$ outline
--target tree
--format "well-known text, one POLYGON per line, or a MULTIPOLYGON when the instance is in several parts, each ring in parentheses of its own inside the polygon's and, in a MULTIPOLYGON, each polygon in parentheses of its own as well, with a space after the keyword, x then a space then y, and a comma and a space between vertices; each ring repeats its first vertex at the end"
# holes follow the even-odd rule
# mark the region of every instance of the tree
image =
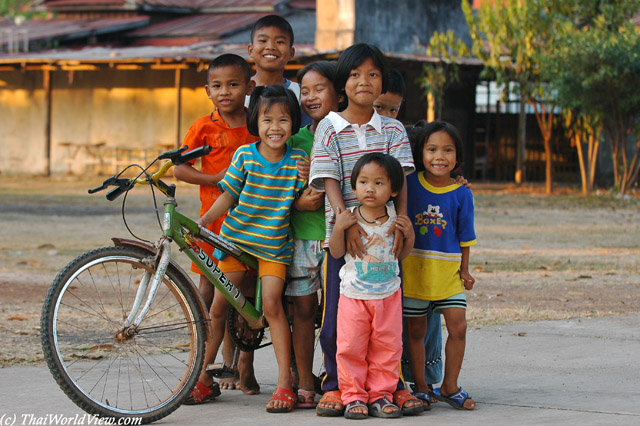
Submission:
MULTIPOLYGON (((483 63, 495 73, 497 83, 503 85, 507 91, 511 82, 516 82, 520 101, 516 155, 516 165, 515 182, 519 184, 525 179, 526 112, 525 108, 527 100, 533 100, 533 94, 539 90, 538 79, 540 55, 551 34, 551 20, 544 0, 508 0, 483 3, 475 14, 468 0, 462 0, 462 8, 468 24, 473 44, 472 49, 473 54, 482 59, 483 63)), ((550 161, 550 152, 546 154, 550 161)))
POLYGON ((469 56, 469 51, 467 46, 461 39, 457 38, 452 30, 448 30, 444 33, 435 31, 430 39, 426 52, 427 56, 438 58, 438 62, 424 66, 423 75, 418 79, 418 83, 423 89, 428 99, 434 99, 429 103, 434 112, 435 120, 441 120, 444 106, 444 95, 447 88, 459 80, 459 69, 457 64, 458 58, 469 56))
MULTIPOLYGON (((561 9, 564 20, 559 22, 556 28, 558 35, 557 42, 547 61, 547 74, 558 93, 558 99, 563 107, 585 117, 581 127, 588 130, 587 135, 596 136, 600 125, 611 144, 615 185, 622 195, 637 178, 640 168, 640 149, 636 143, 640 133, 640 92, 634 89, 640 86, 640 33, 631 20, 640 7, 637 1, 627 0, 608 2, 590 0, 581 2, 581 9, 561 9)), ((589 164, 589 169, 592 174, 594 164, 589 164)))

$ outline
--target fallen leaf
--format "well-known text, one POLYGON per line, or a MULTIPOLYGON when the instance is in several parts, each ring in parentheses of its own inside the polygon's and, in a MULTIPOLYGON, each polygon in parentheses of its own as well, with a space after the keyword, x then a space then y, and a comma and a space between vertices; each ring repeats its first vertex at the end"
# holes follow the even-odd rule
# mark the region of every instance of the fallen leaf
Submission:
POLYGON ((580 275, 576 278, 581 279, 591 279, 592 277, 593 276, 585 275, 580 275))
POLYGON ((25 265, 40 266, 41 264, 42 263, 36 260, 28 260, 24 261, 18 262, 18 265, 25 265))
POLYGON ((538 268, 540 269, 545 270, 551 270, 551 267, 546 265, 542 265, 538 268))
POLYGON ((8 318, 8 321, 24 321, 28 320, 28 318, 20 315, 16 315, 8 318))
POLYGON ((474 272, 481 272, 483 269, 483 267, 481 266, 477 266, 474 268, 474 272))
POLYGON ((56 247, 54 245, 49 243, 44 243, 46 244, 40 244, 42 245, 38 246, 38 249, 52 249, 56 247))
POLYGON ((516 335, 521 337, 526 336, 527 333, 525 332, 518 332, 516 335))

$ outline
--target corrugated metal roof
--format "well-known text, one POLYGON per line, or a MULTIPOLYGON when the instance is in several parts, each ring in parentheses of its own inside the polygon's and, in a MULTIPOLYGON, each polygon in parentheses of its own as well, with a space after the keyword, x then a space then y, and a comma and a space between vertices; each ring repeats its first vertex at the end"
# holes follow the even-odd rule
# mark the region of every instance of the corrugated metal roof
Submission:
MULTIPOLYGON (((30 42, 37 41, 72 40, 89 36, 93 34, 103 34, 111 32, 132 29, 146 25, 149 21, 149 17, 145 16, 136 16, 138 17, 120 18, 107 18, 83 20, 58 19, 50 20, 29 20, 20 25, 16 25, 11 21, 0 21, 0 30, 4 32, 9 32, 25 34, 30 42)), ((0 46, 4 46, 8 43, 4 37, 0 46)))
POLYGON ((267 11, 263 13, 239 13, 217 14, 205 14, 193 15, 144 27, 136 30, 128 34, 129 37, 196 37, 202 39, 214 39, 222 37, 226 34, 241 30, 245 28, 250 27, 260 18, 269 14, 267 11))
MULTIPOLYGON (((160 61, 165 62, 189 62, 208 61, 224 53, 235 53, 249 60, 246 44, 237 44, 231 45, 223 44, 218 41, 206 41, 186 46, 149 46, 118 48, 104 47, 92 47, 74 50, 70 49, 33 52, 23 52, 8 54, 0 54, 0 65, 12 65, 30 63, 47 63, 64 62, 87 63, 122 62, 134 63, 139 62, 151 63, 160 61)), ((296 59, 310 58, 320 54, 312 45, 297 45, 296 59)))

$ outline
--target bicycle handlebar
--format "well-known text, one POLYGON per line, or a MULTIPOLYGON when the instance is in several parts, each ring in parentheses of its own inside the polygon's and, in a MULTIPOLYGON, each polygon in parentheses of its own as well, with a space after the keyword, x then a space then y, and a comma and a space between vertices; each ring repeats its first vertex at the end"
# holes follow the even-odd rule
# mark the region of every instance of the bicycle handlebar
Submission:
POLYGON ((163 153, 158 156, 156 160, 168 159, 169 161, 162 166, 159 171, 146 178, 134 178, 130 179, 113 176, 107 179, 99 186, 88 190, 89 195, 106 189, 110 186, 116 186, 105 197, 111 202, 137 184, 152 184, 158 187, 161 191, 167 195, 172 195, 176 185, 167 185, 160 180, 172 166, 184 164, 196 158, 207 155, 211 152, 212 147, 208 145, 204 145, 186 153, 184 153, 188 148, 186 144, 180 148, 163 153))

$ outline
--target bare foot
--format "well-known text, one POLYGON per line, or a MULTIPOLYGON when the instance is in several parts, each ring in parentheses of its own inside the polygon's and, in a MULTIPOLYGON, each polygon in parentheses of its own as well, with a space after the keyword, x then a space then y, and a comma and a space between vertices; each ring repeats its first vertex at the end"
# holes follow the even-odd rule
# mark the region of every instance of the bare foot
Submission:
POLYGON ((244 394, 249 395, 255 395, 260 394, 260 386, 256 380, 255 376, 251 375, 251 377, 247 377, 244 381, 240 380, 235 383, 236 389, 241 390, 244 394))
POLYGON ((246 352, 241 352, 238 363, 239 379, 235 382, 235 387, 247 395, 256 395, 260 393, 260 387, 255 376, 253 364, 253 352, 248 353, 246 352))
POLYGON ((234 377, 230 377, 221 379, 220 378, 218 382, 221 390, 233 390, 237 389, 237 385, 239 381, 239 379, 237 373, 234 377))

